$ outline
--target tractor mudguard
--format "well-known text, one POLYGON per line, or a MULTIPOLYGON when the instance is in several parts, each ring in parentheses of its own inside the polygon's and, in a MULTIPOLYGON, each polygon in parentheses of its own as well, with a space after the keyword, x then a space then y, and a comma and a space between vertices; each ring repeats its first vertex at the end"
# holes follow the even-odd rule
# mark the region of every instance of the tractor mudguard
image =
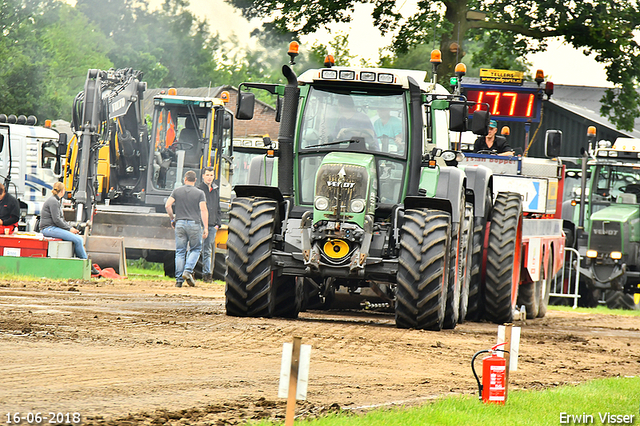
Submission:
POLYGON ((425 209, 423 208, 445 211, 451 214, 453 209, 452 203, 449 199, 439 198, 435 198, 416 196, 407 196, 404 200, 404 205, 405 209, 425 209))
POLYGON ((273 182, 274 169, 277 170, 277 161, 274 157, 266 155, 257 156, 251 160, 248 179, 248 184, 255 185, 271 185, 269 186, 277 185, 277 182, 273 182))
POLYGON ((233 187, 237 197, 264 197, 273 199, 280 204, 284 204, 284 198, 279 188, 270 186, 258 185, 237 185, 233 187))
POLYGON ((474 216, 484 218, 486 213, 485 211, 487 194, 492 194, 492 171, 488 167, 477 165, 464 167, 464 172, 467 179, 467 188, 472 190, 474 195, 474 205, 475 207, 474 216))
POLYGON ((277 202, 278 210, 276 216, 276 222, 275 233, 278 234, 282 231, 283 227, 286 228, 286 223, 288 216, 288 206, 279 188, 277 187, 257 185, 237 185, 233 187, 237 198, 250 198, 252 197, 267 198, 271 199, 277 202))
POLYGON ((460 211, 464 211, 463 206, 461 206, 461 194, 463 194, 464 189, 465 173, 460 169, 452 167, 441 167, 436 190, 436 198, 449 200, 451 205, 452 223, 461 223, 460 211))

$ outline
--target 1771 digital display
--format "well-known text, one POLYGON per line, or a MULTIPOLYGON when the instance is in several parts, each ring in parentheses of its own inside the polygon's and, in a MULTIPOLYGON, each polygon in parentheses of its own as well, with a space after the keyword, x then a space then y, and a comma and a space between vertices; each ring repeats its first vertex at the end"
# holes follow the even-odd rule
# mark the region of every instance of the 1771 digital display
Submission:
MULTIPOLYGON (((538 109, 538 98, 535 92, 528 91, 506 90, 491 89, 481 90, 466 88, 465 93, 468 101, 480 104, 488 104, 491 116, 507 118, 518 118, 523 119, 536 118, 538 109)), ((470 107, 469 112, 472 113, 479 109, 483 110, 487 109, 486 105, 477 105, 470 107)))

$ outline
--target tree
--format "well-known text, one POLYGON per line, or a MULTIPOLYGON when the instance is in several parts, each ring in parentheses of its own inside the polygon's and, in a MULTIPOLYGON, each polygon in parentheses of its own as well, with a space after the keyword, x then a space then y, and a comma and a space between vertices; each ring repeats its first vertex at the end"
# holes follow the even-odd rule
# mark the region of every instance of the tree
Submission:
POLYGON ((465 56, 464 44, 474 40, 482 46, 472 62, 498 68, 515 63, 526 54, 545 49, 547 38, 560 37, 577 49, 584 49, 587 54, 595 53, 597 61, 605 65, 608 79, 616 88, 607 90, 602 111, 620 128, 630 130, 636 117, 640 116, 640 96, 635 89, 640 81, 640 49, 632 34, 640 28, 640 13, 635 2, 624 0, 594 0, 590 1, 556 0, 419 0, 416 14, 404 20, 397 9, 395 0, 360 1, 356 0, 328 0, 283 2, 276 0, 226 0, 236 7, 248 18, 269 18, 268 25, 281 31, 299 35, 310 34, 334 22, 350 22, 356 3, 374 3, 372 15, 374 24, 381 32, 398 31, 391 49, 396 56, 405 55, 418 46, 431 44, 435 39, 442 54, 442 64, 438 71, 443 81, 453 74, 454 64, 465 56))
POLYGON ((70 6, 54 0, 10 0, 3 2, 0 12, 0 25, 3 29, 3 36, 0 40, 0 103, 3 113, 10 114, 36 115, 42 123, 45 119, 70 118, 72 101, 77 92, 82 89, 88 68, 99 66, 112 66, 101 47, 108 44, 108 40, 81 15, 70 6))
POLYGON ((61 5, 54 15, 48 14, 50 22, 40 22, 38 33, 39 47, 41 56, 37 63, 38 68, 42 71, 42 81, 38 84, 42 87, 43 93, 42 99, 37 105, 38 115, 47 118, 61 118, 70 119, 71 115, 73 99, 79 91, 83 90, 88 70, 93 68, 108 69, 114 66, 107 56, 112 42, 93 26, 86 17, 73 8, 67 5, 61 5), (69 31, 69 27, 74 28, 73 32, 69 31))
POLYGON ((130 67, 143 71, 145 79, 150 87, 167 87, 171 86, 186 87, 205 86, 212 82, 218 81, 222 75, 216 60, 220 58, 221 41, 217 35, 212 35, 205 21, 198 20, 188 9, 189 2, 185 0, 164 0, 160 9, 151 11, 148 0, 78 0, 76 7, 101 29, 113 42, 109 57, 116 68, 130 67))

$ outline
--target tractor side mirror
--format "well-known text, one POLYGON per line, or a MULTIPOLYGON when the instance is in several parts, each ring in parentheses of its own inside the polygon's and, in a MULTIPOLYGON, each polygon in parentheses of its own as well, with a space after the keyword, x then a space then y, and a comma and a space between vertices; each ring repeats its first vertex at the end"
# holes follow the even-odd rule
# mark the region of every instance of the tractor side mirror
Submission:
POLYGON ((236 113, 236 118, 240 120, 250 120, 253 118, 255 102, 255 94, 250 92, 240 92, 238 98, 236 113))
POLYGON ((449 108, 450 114, 450 119, 449 130, 456 132, 463 132, 467 131, 468 127, 468 108, 466 103, 452 103, 449 108))
POLYGON ((484 136, 488 134, 488 127, 490 119, 490 114, 488 111, 480 110, 476 110, 473 114, 471 126, 473 134, 484 136))
POLYGON ((57 153, 58 157, 62 157, 66 155, 67 147, 67 134, 65 133, 60 133, 58 142, 57 153))
POLYGON ((558 130, 547 130, 545 140, 545 156, 548 158, 555 158, 559 156, 562 142, 562 131, 558 130))

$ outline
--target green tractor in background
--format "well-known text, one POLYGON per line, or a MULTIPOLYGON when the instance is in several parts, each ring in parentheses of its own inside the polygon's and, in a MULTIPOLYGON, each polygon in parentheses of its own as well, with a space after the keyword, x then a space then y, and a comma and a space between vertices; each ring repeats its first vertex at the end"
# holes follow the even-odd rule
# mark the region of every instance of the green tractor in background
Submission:
MULTIPOLYGON (((326 68, 306 71, 298 78, 288 65, 283 67, 287 85, 244 83, 240 87, 264 89, 277 96, 281 120, 277 166, 278 188, 261 183, 235 186, 236 197, 230 211, 226 284, 226 314, 237 316, 294 317, 307 306, 328 303, 339 287, 355 294, 366 288, 376 294, 387 307, 394 310, 397 327, 436 330, 455 327, 468 313, 483 304, 489 319, 499 322, 511 320, 515 301, 512 282, 519 273, 519 259, 515 255, 522 207, 512 194, 498 194, 496 211, 491 200, 491 171, 481 166, 457 168, 462 154, 449 149, 449 130, 465 131, 468 113, 465 100, 450 95, 438 85, 423 82, 426 73, 382 69, 326 68), (497 220, 491 231, 499 240, 487 254, 497 270, 487 272, 489 291, 499 285, 499 292, 480 292, 484 231, 494 209, 497 220), (470 297, 472 283, 476 283, 476 298, 470 297), (502 218, 505 202, 508 214, 515 217, 502 218)), ((236 119, 252 119, 255 94, 240 91, 236 119)), ((472 123, 478 132, 486 131, 489 113, 477 111, 472 123)))
POLYGON ((590 130, 590 140, 589 159, 584 158, 578 214, 578 249, 583 259, 580 268, 582 292, 585 306, 594 306, 603 298, 609 308, 639 309, 640 286, 640 140, 636 139, 618 138, 613 146, 607 141, 601 141, 594 148, 595 128, 590 130))

